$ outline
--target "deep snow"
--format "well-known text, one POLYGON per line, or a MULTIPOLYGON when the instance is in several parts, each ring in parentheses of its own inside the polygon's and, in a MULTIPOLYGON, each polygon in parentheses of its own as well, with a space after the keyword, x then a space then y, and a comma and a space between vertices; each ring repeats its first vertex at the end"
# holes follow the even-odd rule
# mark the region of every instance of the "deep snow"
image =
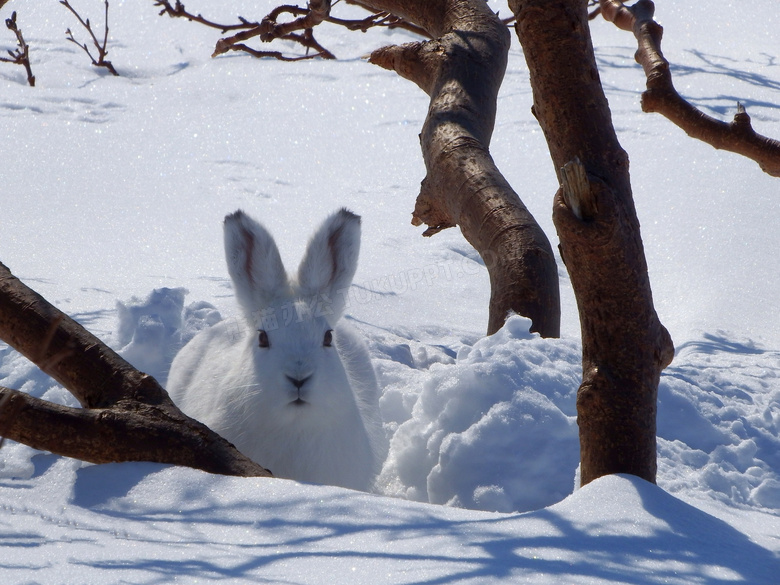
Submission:
MULTIPOLYGON (((417 87, 359 59, 377 45, 412 39, 404 32, 351 33, 324 27, 318 38, 342 60, 283 63, 237 55, 209 59, 217 34, 191 23, 158 17, 151 1, 111 3, 110 57, 122 76, 116 79, 97 69, 63 35, 67 26, 82 37, 75 21, 60 4, 13 0, 0 14, 14 10, 30 47, 38 87, 27 88, 22 68, 0 63, 0 113, 4 135, 0 259, 19 277, 123 353, 132 362, 163 380, 174 351, 199 330, 221 319, 238 319, 222 254, 221 218, 241 206, 272 229, 288 266, 300 257, 308 234, 331 211, 345 205, 364 217, 361 262, 349 297, 348 318, 367 338, 384 393, 380 401, 391 451, 379 481, 380 497, 286 481, 225 478, 147 464, 87 466, 7 442, 0 452, 0 576, 4 582, 191 582, 221 579, 313 583, 349 582, 706 583, 772 583, 780 564, 780 333, 776 295, 778 288, 776 183, 746 159, 694 142, 662 118, 640 113, 637 98, 644 84, 632 37, 599 20, 593 23, 594 42, 620 141, 631 157, 633 185, 658 312, 676 342, 677 353, 659 388, 659 488, 629 477, 607 477, 573 493, 578 453, 574 398, 580 374, 577 311, 561 264, 564 338, 546 341, 528 333, 528 320, 515 316, 498 335, 483 338, 489 292, 486 273, 475 253, 454 229, 424 240, 408 220, 424 169, 417 139, 428 101, 417 87)), ((780 76, 774 2, 761 0, 745 15, 726 1, 687 6, 660 0, 656 3, 678 89, 706 112, 728 119, 738 100, 746 105, 758 132, 780 137, 780 76)), ((514 43, 491 150, 504 173, 555 243, 549 208, 556 185, 541 133, 530 112, 531 97, 521 51, 514 43)), ((0 384, 70 405, 75 401, 25 360, 0 343, 0 384)), ((186 7, 224 19, 262 16, 274 3, 227 2, 212 6, 191 1, 186 7)), ((72 2, 96 23, 102 23, 102 2, 72 2)), ((14 46, 9 31, 0 48, 14 46)))

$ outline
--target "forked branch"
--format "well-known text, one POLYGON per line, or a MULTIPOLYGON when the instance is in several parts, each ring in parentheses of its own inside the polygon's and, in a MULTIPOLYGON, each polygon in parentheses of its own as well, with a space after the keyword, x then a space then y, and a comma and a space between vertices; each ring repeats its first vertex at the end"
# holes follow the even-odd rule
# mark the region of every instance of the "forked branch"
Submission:
POLYGON ((741 104, 737 104, 737 112, 732 122, 727 123, 709 116, 681 97, 674 87, 669 63, 661 51, 662 28, 654 19, 654 3, 650 0, 640 0, 631 6, 626 6, 619 0, 599 0, 603 17, 623 30, 632 31, 638 42, 636 60, 643 67, 647 80, 646 91, 642 94, 641 103, 643 111, 660 113, 681 128, 690 136, 707 143, 716 148, 740 154, 757 162, 763 171, 774 177, 780 177, 780 141, 756 133, 752 127, 749 116, 741 104))
POLYGON ((167 0, 155 0, 154 6, 161 8, 159 15, 167 15, 172 18, 185 18, 190 21, 199 23, 211 28, 219 29, 224 33, 233 30, 250 29, 260 25, 256 22, 251 22, 240 16, 238 18, 240 22, 227 25, 214 22, 204 17, 200 14, 194 14, 187 11, 184 5, 180 0, 176 0, 173 5, 167 0))
MULTIPOLYGON (((24 66, 27 73, 27 81, 31 87, 35 86, 35 76, 33 75, 29 59, 29 47, 24 39, 21 31, 18 27, 16 21, 17 14, 15 10, 9 19, 6 19, 5 23, 8 29, 14 33, 17 39, 17 49, 7 52, 11 58, 0 57, 0 61, 24 66)), ((6 2, 0 2, 1 7, 6 2)))
POLYGON ((111 62, 106 59, 108 52, 107 47, 108 29, 108 19, 109 1, 105 0, 105 16, 104 31, 102 43, 98 38, 92 29, 89 19, 84 20, 74 8, 69 4, 68 0, 60 0, 60 3, 72 12, 91 37, 94 46, 97 51, 97 60, 91 53, 87 43, 81 43, 76 40, 69 27, 66 31, 67 39, 81 48, 89 57, 93 65, 97 67, 103 67, 109 70, 115 76, 120 76, 111 62))

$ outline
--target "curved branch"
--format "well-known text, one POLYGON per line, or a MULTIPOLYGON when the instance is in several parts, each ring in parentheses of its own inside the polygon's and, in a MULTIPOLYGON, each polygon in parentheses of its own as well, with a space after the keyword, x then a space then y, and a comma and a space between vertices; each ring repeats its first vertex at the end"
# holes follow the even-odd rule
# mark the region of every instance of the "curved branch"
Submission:
POLYGON ((532 319, 534 330, 547 337, 559 336, 560 308, 557 268, 551 246, 540 227, 495 165, 488 149, 495 120, 498 92, 505 70, 510 37, 507 27, 483 1, 432 0, 428 2, 405 2, 401 0, 361 0, 360 4, 376 10, 386 10, 426 29, 435 40, 382 48, 371 54, 370 62, 392 70, 414 82, 430 96, 430 107, 420 137, 427 172, 413 212, 413 224, 429 226, 423 235, 429 236, 449 227, 459 225, 464 236, 482 257, 489 272, 491 287, 488 333, 498 331, 511 310, 532 319))
POLYGON ((70 391, 85 408, 72 409, 52 404, 9 389, 0 389, 3 407, 0 413, 0 435, 60 454, 98 463, 113 461, 150 461, 188 466, 214 473, 248 476, 270 476, 269 472, 240 453, 228 442, 200 423, 184 415, 173 403, 163 388, 151 377, 136 370, 94 336, 12 275, 6 266, 0 263, 0 337, 70 391))
POLYGON ((690 136, 714 147, 740 154, 757 162, 763 171, 774 177, 780 177, 780 141, 763 136, 755 132, 748 116, 741 104, 737 104, 737 113, 731 123, 723 122, 705 114, 680 96, 674 87, 670 67, 661 50, 662 28, 654 19, 654 3, 650 0, 640 0, 632 6, 628 7, 618 0, 600 0, 601 11, 605 19, 622 29, 633 32, 638 42, 636 60, 642 66, 647 78, 647 88, 640 99, 643 111, 660 113, 682 129, 690 136))
POLYGON ((197 22, 211 28, 219 29, 224 33, 230 30, 248 29, 259 25, 257 23, 252 23, 239 16, 240 23, 227 25, 217 23, 207 19, 200 14, 194 14, 187 11, 183 3, 179 0, 175 0, 175 5, 171 5, 168 0, 155 0, 155 6, 162 7, 158 14, 161 16, 166 14, 172 18, 181 17, 193 22, 197 22))
POLYGON ((130 461, 148 461, 186 466, 217 474, 248 476, 270 476, 260 466, 242 456, 227 442, 204 426, 184 419, 180 414, 167 408, 132 401, 104 409, 88 409, 70 408, 32 397, 22 392, 0 387, 3 406, 0 410, 0 431, 3 437, 43 450, 97 464, 130 461))

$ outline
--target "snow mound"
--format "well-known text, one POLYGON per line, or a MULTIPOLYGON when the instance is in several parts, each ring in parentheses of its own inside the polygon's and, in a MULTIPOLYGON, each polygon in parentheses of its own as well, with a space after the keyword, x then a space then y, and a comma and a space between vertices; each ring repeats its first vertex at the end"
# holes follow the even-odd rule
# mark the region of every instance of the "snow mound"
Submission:
MULTIPOLYGON (((529 333, 530 320, 514 315, 497 334, 461 348, 454 363, 432 363, 429 370, 415 380, 401 377, 402 383, 385 389, 382 408, 409 400, 407 383, 413 381, 420 385, 409 419, 397 426, 391 441, 389 454, 378 483, 384 493, 419 501, 485 510, 506 512, 536 509, 557 502, 572 491, 579 455, 574 399, 579 380, 579 354, 575 343, 562 340, 546 340, 529 333)), ((397 419, 399 409, 395 408, 392 415, 397 419)))
POLYGON ((156 378, 160 384, 165 385, 170 365, 177 352, 199 331, 220 321, 221 316, 214 306, 204 301, 192 303, 185 308, 184 300, 189 291, 183 288, 161 288, 153 290, 144 300, 134 296, 127 303, 116 301, 118 320, 115 337, 121 348, 117 352, 136 368, 156 378))

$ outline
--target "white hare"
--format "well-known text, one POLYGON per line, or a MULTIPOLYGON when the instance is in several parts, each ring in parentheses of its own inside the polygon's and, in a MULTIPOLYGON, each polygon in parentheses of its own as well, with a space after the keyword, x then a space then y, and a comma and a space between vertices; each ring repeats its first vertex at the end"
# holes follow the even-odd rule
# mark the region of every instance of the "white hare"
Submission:
POLYGON ((287 277, 277 246, 268 230, 239 210, 224 219, 226 261, 245 323, 241 328, 228 319, 198 334, 178 354, 172 364, 167 387, 172 398, 185 413, 202 422, 233 443, 239 450, 280 477, 369 491, 382 463, 384 448, 376 377, 365 345, 350 328, 338 322, 345 308, 346 294, 356 270, 360 243, 360 217, 344 209, 328 217, 310 240, 296 278, 287 277))

